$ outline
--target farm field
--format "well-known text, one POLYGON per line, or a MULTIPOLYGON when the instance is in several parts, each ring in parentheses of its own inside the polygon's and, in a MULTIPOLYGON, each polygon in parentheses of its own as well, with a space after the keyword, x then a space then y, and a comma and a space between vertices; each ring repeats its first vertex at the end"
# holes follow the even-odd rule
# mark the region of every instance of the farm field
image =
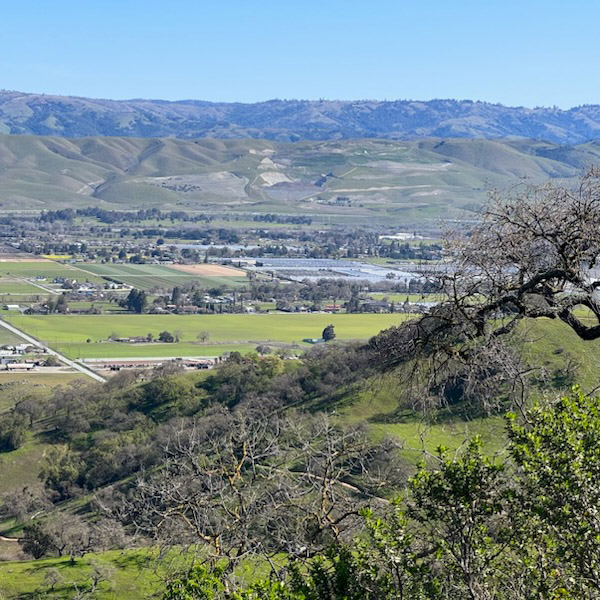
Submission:
POLYGON ((311 347, 301 341, 305 338, 318 338, 327 324, 333 324, 339 340, 366 339, 382 330, 406 319, 408 315, 390 314, 333 315, 327 314, 268 314, 264 315, 95 315, 7 316, 6 320, 71 357, 75 358, 149 356, 208 356, 210 350, 214 356, 233 349, 248 350, 260 343, 297 343, 303 348, 311 347), (156 337, 163 330, 183 332, 182 342, 167 344, 130 344, 105 342, 112 333, 120 337, 145 336, 150 332, 156 337), (202 331, 208 331, 210 335, 209 342, 205 345, 195 343, 197 335, 202 331))
POLYGON ((81 269, 97 276, 106 276, 139 289, 168 288, 194 281, 206 286, 217 286, 226 285, 230 287, 241 285, 247 281, 244 272, 232 269, 227 269, 228 272, 235 271, 240 275, 233 276, 229 273, 225 275, 217 274, 216 265, 206 265, 207 269, 202 269, 203 265, 190 265, 188 270, 160 265, 110 264, 89 263, 81 266, 81 269))
POLYGON ((245 272, 239 269, 227 266, 212 264, 193 264, 189 265, 185 264, 177 264, 169 268, 186 273, 202 276, 234 277, 245 277, 245 272))
MULTIPOLYGON (((201 344, 183 341, 178 343, 162 343, 132 344, 112 342, 108 343, 80 343, 61 342, 51 345, 66 356, 73 359, 131 359, 135 358, 160 359, 194 357, 217 357, 229 352, 236 351, 242 353, 254 351, 257 345, 256 343, 243 343, 201 344)), ((276 350, 278 346, 288 346, 281 342, 271 344, 272 349, 276 350)))
POLYGON ((5 276, 0 276, 0 295, 11 295, 28 296, 43 293, 43 291, 39 288, 26 281, 4 275, 5 276))
MULTIPOLYGON (((0 277, 5 276, 11 276, 14 278, 34 279, 37 277, 42 277, 50 280, 56 277, 66 277, 76 279, 82 281, 93 281, 100 282, 104 280, 91 273, 82 270, 74 266, 55 262, 47 260, 36 260, 26 261, 22 261, 0 262, 0 277)), ((39 292, 44 293, 34 286, 30 286, 39 292)))
POLYGON ((9 344, 18 344, 23 342, 23 339, 2 327, 0 329, 0 345, 9 344))

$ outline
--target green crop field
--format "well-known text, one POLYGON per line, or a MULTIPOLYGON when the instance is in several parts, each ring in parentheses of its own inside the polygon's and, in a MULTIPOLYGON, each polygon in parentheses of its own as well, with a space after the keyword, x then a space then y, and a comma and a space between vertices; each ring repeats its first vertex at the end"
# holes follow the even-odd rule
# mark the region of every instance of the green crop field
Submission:
MULTIPOLYGON (((34 279, 38 277, 42 277, 50 281, 56 277, 64 277, 76 279, 79 281, 104 281, 92 273, 86 272, 74 266, 50 261, 43 261, 22 262, 0 262, 0 277, 4 276, 8 276, 27 279, 34 279)), ((35 290, 41 293, 44 293, 34 286, 30 286, 35 290)), ((2 287, 0 283, 0 294, 2 291, 2 287)))
POLYGON ((0 328, 0 345, 9 344, 16 344, 24 342, 20 337, 16 335, 4 328, 0 328))
POLYGON ((36 295, 44 292, 37 287, 21 279, 17 279, 6 276, 0 276, 0 295, 24 295, 22 296, 36 295))
POLYGON ((229 287, 238 286, 247 282, 246 276, 234 277, 202 276, 187 273, 161 265, 113 264, 104 264, 90 263, 79 267, 96 275, 109 277, 139 289, 169 288, 194 281, 206 287, 223 285, 229 287))
POLYGON ((324 314, 269 314, 265 315, 73 315, 30 316, 18 315, 4 317, 7 321, 73 357, 78 357, 181 356, 219 354, 234 349, 248 349, 259 343, 297 343, 306 349, 310 346, 301 341, 305 338, 318 338, 327 324, 334 324, 337 336, 340 340, 367 339, 381 330, 405 320, 407 315, 389 314, 334 315, 324 314), (182 342, 177 344, 127 344, 105 342, 112 333, 120 337, 145 336, 151 332, 155 338, 163 330, 183 332, 182 342), (208 345, 196 344, 196 337, 200 331, 208 331, 210 335, 208 345))

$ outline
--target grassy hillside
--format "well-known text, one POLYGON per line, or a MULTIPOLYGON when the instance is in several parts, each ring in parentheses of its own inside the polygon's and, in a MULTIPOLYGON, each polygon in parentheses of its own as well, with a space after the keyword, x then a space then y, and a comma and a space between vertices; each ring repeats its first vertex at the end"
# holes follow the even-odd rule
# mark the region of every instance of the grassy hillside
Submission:
MULTIPOLYGON (((346 424, 364 424, 376 441, 390 435, 400 444, 403 463, 409 473, 423 453, 432 452, 441 444, 455 450, 475 434, 481 436, 485 451, 491 454, 501 451, 504 444, 504 421, 502 412, 486 417, 470 417, 459 410, 440 410, 427 418, 399 404, 403 384, 397 373, 374 375, 350 385, 337 369, 344 369, 342 354, 332 363, 309 362, 310 367, 303 377, 311 376, 320 384, 323 379, 319 369, 331 369, 331 375, 338 378, 334 394, 309 392, 303 399, 304 406, 329 411, 336 421, 346 424)), ((71 421, 77 424, 72 434, 72 447, 88 461, 107 453, 106 465, 112 464, 109 458, 133 439, 143 439, 179 412, 189 416, 195 409, 190 397, 206 398, 213 394, 226 404, 230 390, 222 397, 218 395, 231 382, 236 381, 267 394, 272 380, 286 371, 285 387, 290 387, 294 374, 303 367, 297 361, 273 362, 273 368, 268 366, 269 361, 256 360, 255 366, 267 379, 255 379, 257 370, 240 371, 244 376, 237 380, 235 371, 194 373, 167 379, 177 388, 157 387, 169 399, 163 404, 152 402, 146 406, 142 401, 146 387, 156 385, 146 382, 112 386, 113 392, 100 401, 108 411, 123 415, 134 406, 150 419, 138 422, 137 429, 108 431, 100 427, 92 433, 76 433, 88 418, 94 418, 95 409, 83 420, 77 418, 81 402, 66 406, 71 421)), ((108 569, 109 579, 99 584, 98 598, 144 598, 159 587, 160 578, 154 570, 153 550, 127 550, 87 554, 72 564, 67 557, 0 563, 0 591, 8 598, 30 598, 39 590, 48 588, 48 573, 56 568, 62 577, 52 593, 58 598, 73 598, 77 589, 90 587, 92 571, 100 566, 108 569)), ((545 382, 536 393, 552 396, 564 389, 565 383, 555 378, 556 371, 572 358, 577 362, 575 378, 587 391, 598 384, 600 365, 600 341, 585 343, 560 322, 541 319, 523 324, 524 349, 529 361, 540 369, 540 376, 545 382)), ((6 491, 19 489, 23 486, 41 486, 37 476, 44 455, 57 443, 50 413, 37 421, 20 449, 0 454, 0 470, 6 491)), ((54 383, 69 384, 64 378, 55 380, 20 383, 12 378, 0 381, 0 413, 8 411, 16 399, 20 386, 27 386, 27 393, 37 395, 42 405, 49 398, 54 383)), ((57 505, 56 510, 86 514, 88 495, 57 505)), ((280 318, 291 326, 303 324, 304 315, 266 315, 276 322, 280 318)), ((16 556, 16 543, 0 541, 0 555, 7 557, 16 556)), ((18 535, 21 526, 5 521, 0 526, 5 535, 18 535)), ((55 319, 68 319, 67 323, 85 323, 85 317, 49 317, 47 322, 56 327, 55 319)), ((70 393, 66 387, 56 397, 53 406, 61 407, 60 398, 70 393)), ((240 324, 228 323, 225 317, 214 317, 223 320, 223 325, 237 331, 240 324)), ((102 398, 101 388, 87 388, 93 393, 89 396, 102 398)), ((342 319, 335 325, 342 331, 345 323, 342 319)), ((81 327, 75 327, 67 332, 72 336, 81 327)), ((267 321, 258 320, 263 331, 267 321)), ((136 419, 146 419, 138 411, 136 419)), ((66 443, 58 436, 59 445, 66 443)), ((328 321, 332 315, 322 315, 328 321)), ((128 320, 144 319, 138 316, 128 320)))
MULTIPOLYGON (((470 417, 462 413, 459 406, 458 411, 444 410, 426 418, 401 405, 403 381, 397 373, 388 373, 370 378, 357 390, 343 398, 336 407, 340 419, 347 423, 364 423, 377 436, 393 436, 401 442, 405 456, 414 460, 424 451, 434 452, 439 445, 456 448, 473 435, 481 436, 485 449, 491 453, 498 451, 505 442, 505 423, 502 414, 485 417, 470 417)), ((585 393, 590 393, 600 385, 600 340, 584 341, 562 322, 548 319, 539 319, 521 324, 522 348, 526 360, 534 368, 533 375, 539 384, 533 393, 533 398, 554 397, 574 384, 580 385, 585 393), (573 365, 573 375, 566 380, 563 374, 564 365, 568 362, 573 365)))
POLYGON ((567 110, 539 107, 532 109, 468 100, 437 99, 428 101, 399 100, 391 101, 362 100, 354 101, 326 100, 270 100, 253 104, 213 102, 194 100, 173 101, 138 99, 116 101, 112 100, 24 93, 16 91, 0 91, 0 133, 58 135, 72 138, 96 135, 139 137, 174 137, 190 139, 207 137, 228 138, 261 138, 293 141, 375 137, 397 139, 413 139, 427 136, 495 139, 509 137, 545 139, 555 142, 574 143, 595 139, 598 135, 600 118, 598 105, 584 105, 567 110))
POLYGON ((376 140, 282 143, 259 140, 194 140, 123 138, 66 138, 0 135, 0 210, 95 206, 126 209, 156 207, 214 213, 225 210, 244 213, 271 212, 308 215, 321 221, 347 223, 369 222, 384 225, 427 221, 441 218, 468 218, 484 199, 491 187, 508 188, 519 182, 538 183, 550 177, 570 178, 579 175, 583 167, 599 160, 600 149, 596 143, 568 147, 533 141, 447 140, 434 139, 415 142, 376 140), (339 196, 350 199, 340 204, 337 200, 339 196))
POLYGON ((129 551, 113 551, 97 554, 90 554, 78 560, 73 565, 68 557, 52 558, 35 561, 13 561, 6 563, 0 562, 0 594, 6 599, 20 599, 40 597, 49 598, 76 598, 79 591, 91 589, 91 577, 94 566, 99 566, 105 570, 108 579, 100 582, 93 597, 103 600, 114 600, 126 598, 137 599, 150 597, 157 589, 160 583, 159 574, 155 572, 156 561, 153 553, 147 550, 133 550, 129 551), (50 571, 58 574, 60 579, 55 585, 53 590, 49 590, 47 577, 50 571))

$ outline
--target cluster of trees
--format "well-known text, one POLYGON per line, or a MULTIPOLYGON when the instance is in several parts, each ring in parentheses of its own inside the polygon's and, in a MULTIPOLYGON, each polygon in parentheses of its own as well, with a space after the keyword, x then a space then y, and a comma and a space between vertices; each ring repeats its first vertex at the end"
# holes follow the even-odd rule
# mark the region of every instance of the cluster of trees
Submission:
POLYGON ((144 290, 132 289, 129 293, 127 297, 122 301, 122 305, 131 311, 140 314, 144 312, 146 308, 148 300, 147 299, 147 295, 144 290))
POLYGON ((63 293, 58 295, 49 296, 46 300, 44 305, 50 314, 56 313, 65 314, 68 310, 68 303, 67 294, 63 293))
POLYGON ((213 217, 205 215, 191 215, 183 211, 162 211, 156 208, 144 209, 140 209, 137 211, 128 211, 108 210, 97 207, 88 207, 74 210, 70 208, 67 209, 43 211, 39 217, 42 222, 67 221, 71 221, 76 217, 93 217, 97 219, 102 223, 111 224, 122 222, 136 222, 152 220, 163 220, 193 222, 210 222, 213 217))
POLYGON ((136 374, 124 373, 106 389, 84 386, 61 390, 33 416, 22 406, 20 413, 35 422, 53 425, 58 444, 47 454, 40 474, 45 494, 28 488, 2 497, 0 515, 26 521, 20 546, 33 557, 70 555, 72 562, 87 552, 142 543, 172 547, 203 546, 203 564, 171 576, 164 592, 165 600, 200 598, 294 600, 309 598, 435 599, 456 598, 593 597, 600 584, 600 524, 592 507, 600 503, 600 403, 578 391, 555 402, 535 405, 507 421, 508 446, 501 460, 487 455, 476 438, 455 453, 442 448, 421 465, 406 487, 410 467, 398 458, 394 442, 372 442, 361 428, 340 428, 324 416, 282 409, 303 399, 327 397, 322 381, 338 368, 329 395, 343 387, 357 370, 355 355, 336 347, 316 352, 299 367, 270 356, 261 360, 236 355, 199 386, 171 372, 156 373, 142 387, 126 385, 136 374), (53 510, 53 505, 97 489, 91 504, 96 516, 93 520, 53 510), (273 569, 269 577, 242 588, 235 576, 237 566, 254 559, 273 569), (407 487, 403 497, 394 500, 393 491, 407 487))
POLYGON ((383 243, 378 248, 378 256, 393 259, 418 260, 439 260, 443 257, 442 250, 442 245, 439 243, 428 244, 421 242, 417 245, 406 242, 402 243, 397 241, 393 241, 388 244, 383 243))
MULTIPOLYGON (((135 211, 128 211, 108 210, 96 207, 88 207, 75 210, 70 208, 66 209, 42 211, 40 218, 41 222, 70 221, 79 216, 93 217, 106 224, 112 224, 122 222, 138 222, 152 220, 164 221, 169 220, 173 222, 178 221, 195 223, 200 222, 210 223, 215 217, 206 214, 192 215, 184 211, 162 211, 158 208, 142 209, 135 211)), ((271 222, 283 224, 312 224, 312 218, 304 216, 294 216, 274 214, 266 214, 264 215, 253 215, 252 219, 256 222, 271 222)), ((225 220, 244 220, 248 217, 242 214, 236 219, 236 215, 224 215, 225 220)))
POLYGON ((597 598, 600 587, 600 523, 595 508, 600 502, 600 412, 597 398, 590 398, 577 391, 555 403, 528 408, 521 424, 514 413, 508 417, 507 433, 509 441, 504 460, 485 455, 477 437, 456 453, 441 448, 430 466, 422 463, 410 482, 405 496, 376 508, 363 508, 361 533, 352 544, 332 543, 326 551, 280 563, 271 562, 271 577, 246 585, 235 582, 228 562, 211 567, 204 564, 172 577, 162 598, 169 600, 200 598, 247 600, 394 600, 468 598, 473 600, 539 598, 597 598))
POLYGON ((306 216, 282 215, 276 214, 272 214, 256 215, 253 216, 253 221, 258 222, 268 222, 282 224, 299 224, 312 225, 312 217, 306 216))
POLYGON ((370 292, 399 293, 417 293, 424 294, 439 291, 439 287, 435 281, 412 279, 407 283, 396 281, 369 282, 358 284, 341 278, 328 278, 314 281, 306 279, 301 282, 292 282, 282 283, 254 279, 249 282, 247 290, 236 291, 239 296, 249 300, 264 301, 275 301, 279 310, 292 310, 294 305, 300 303, 320 311, 324 304, 336 303, 345 308, 350 312, 361 312, 363 303, 368 300, 370 292))

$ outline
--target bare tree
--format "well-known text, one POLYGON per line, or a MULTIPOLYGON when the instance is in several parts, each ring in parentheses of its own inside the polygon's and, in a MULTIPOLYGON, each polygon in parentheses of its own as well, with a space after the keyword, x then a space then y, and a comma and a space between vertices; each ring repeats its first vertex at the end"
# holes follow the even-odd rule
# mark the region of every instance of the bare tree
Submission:
POLYGON ((220 409, 188 428, 184 424, 173 432, 165 446, 166 460, 159 472, 139 478, 133 498, 127 501, 123 513, 142 535, 152 538, 169 547, 179 545, 200 546, 212 561, 227 557, 230 568, 246 557, 258 554, 270 560, 281 552, 293 557, 308 556, 330 544, 351 536, 357 526, 359 509, 372 503, 385 504, 385 500, 378 496, 383 486, 405 481, 405 474, 393 456, 394 446, 391 442, 373 444, 360 429, 344 431, 334 426, 323 416, 311 418, 291 413, 264 416, 264 410, 246 405, 231 413, 220 409))
POLYGON ((523 363, 515 345, 506 345, 507 336, 516 334, 518 324, 527 319, 545 317, 562 321, 584 341, 600 338, 600 301, 595 292, 600 285, 594 274, 600 253, 600 169, 592 168, 582 178, 576 190, 555 184, 517 189, 507 196, 495 192, 478 225, 466 233, 448 235, 445 244, 447 259, 443 267, 425 274, 435 283, 446 300, 424 317, 388 330, 372 340, 370 346, 385 369, 412 363, 411 377, 427 384, 429 390, 443 389, 445 394, 453 384, 461 396, 495 383, 523 380, 531 369, 523 363), (580 308, 586 308, 594 322, 590 325, 581 315, 580 308))
POLYGON ((37 558, 49 555, 61 556, 68 555, 72 563, 91 549, 90 542, 90 528, 81 517, 74 515, 58 514, 45 521, 37 522, 25 527, 23 536, 19 541, 24 551, 37 558))
POLYGON ((210 336, 210 332, 207 330, 203 330, 198 333, 196 338, 199 344, 204 344, 209 340, 210 336))

